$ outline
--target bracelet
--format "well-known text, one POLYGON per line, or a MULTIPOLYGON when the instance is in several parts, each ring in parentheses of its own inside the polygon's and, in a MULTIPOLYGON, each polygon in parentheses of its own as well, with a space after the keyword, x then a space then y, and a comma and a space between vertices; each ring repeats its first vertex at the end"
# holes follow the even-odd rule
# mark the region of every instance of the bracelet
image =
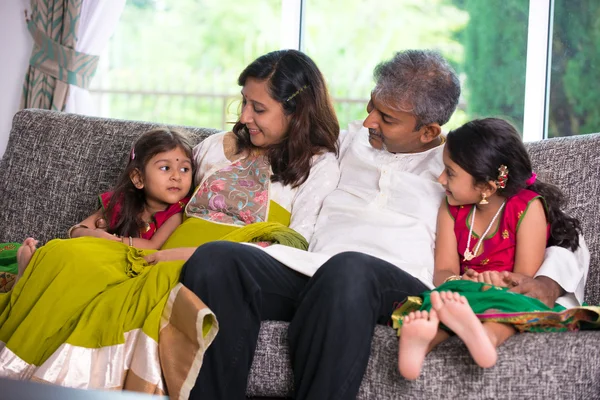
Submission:
POLYGON ((72 237, 72 232, 77 229, 80 228, 84 228, 89 229, 89 227, 85 225, 81 224, 76 224, 69 228, 69 229, 67 233, 68 238, 71 239, 72 237))
MULTIPOLYGON (((129 247, 133 247, 133 239, 130 235, 128 238, 129 238, 129 247)), ((127 237, 123 236, 120 236, 120 240, 124 245, 125 243, 125 238, 127 237)))
POLYGON ((452 281, 461 280, 462 278, 462 276, 460 275, 451 275, 451 276, 447 278, 442 282, 445 283, 452 281))

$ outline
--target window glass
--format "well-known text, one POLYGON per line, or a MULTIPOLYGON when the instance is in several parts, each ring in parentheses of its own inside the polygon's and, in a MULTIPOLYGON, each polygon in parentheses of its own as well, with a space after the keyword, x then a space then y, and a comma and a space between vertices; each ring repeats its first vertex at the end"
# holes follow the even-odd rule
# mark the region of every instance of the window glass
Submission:
POLYGON ((92 93, 101 116, 226 129, 232 128, 226 121, 235 121, 239 104, 240 90, 236 80, 244 67, 260 55, 280 48, 281 0, 250 1, 180 0, 128 0, 117 30, 111 41, 105 55, 101 59, 101 68, 92 83, 92 93))
POLYGON ((552 53, 550 77, 550 92, 548 112, 548 137, 567 136, 600 132, 600 50, 600 1, 594 0, 555 0, 554 5, 552 44, 552 53))
POLYGON ((529 0, 377 0, 306 0, 305 19, 305 51, 314 58, 328 79, 332 93, 336 101, 336 109, 342 126, 353 120, 366 117, 365 105, 373 86, 372 71, 379 61, 388 59, 399 50, 425 48, 438 50, 454 67, 460 75, 463 95, 458 110, 444 129, 454 128, 472 118, 490 116, 508 117, 521 131, 523 120, 528 13, 529 0))

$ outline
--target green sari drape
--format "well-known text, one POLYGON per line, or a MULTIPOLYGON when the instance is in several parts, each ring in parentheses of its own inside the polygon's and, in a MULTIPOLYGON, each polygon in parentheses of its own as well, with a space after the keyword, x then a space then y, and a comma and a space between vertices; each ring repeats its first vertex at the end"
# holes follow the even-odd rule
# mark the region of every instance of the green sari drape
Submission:
MULTIPOLYGON (((154 393, 169 393, 173 398, 187 397, 201 366, 203 355, 218 331, 217 320, 209 309, 191 292, 178 282, 184 261, 163 262, 148 266, 143 257, 155 250, 139 250, 114 241, 87 237, 77 239, 53 240, 35 252, 24 275, 10 293, 0 294, 0 374, 19 379, 31 379, 74 387, 112 389, 126 389, 154 393)), ((248 241, 271 241, 305 249, 308 245, 302 236, 288 228, 290 213, 273 202, 268 221, 243 227, 220 224, 194 218, 187 218, 172 235, 165 247, 197 246, 215 240, 248 241)))

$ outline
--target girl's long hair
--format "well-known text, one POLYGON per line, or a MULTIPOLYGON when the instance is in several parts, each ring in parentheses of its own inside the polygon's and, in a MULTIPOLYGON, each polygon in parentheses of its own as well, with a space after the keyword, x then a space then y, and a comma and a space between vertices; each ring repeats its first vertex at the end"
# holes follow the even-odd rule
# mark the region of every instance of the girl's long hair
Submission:
POLYGON ((504 165, 508 167, 508 177, 505 188, 498 188, 498 193, 505 198, 513 196, 523 189, 529 189, 543 197, 547 206, 547 218, 551 226, 551 235, 547 246, 560 246, 575 251, 579 246, 579 235, 581 229, 579 220, 564 213, 561 208, 565 205, 565 199, 561 190, 554 185, 542 182, 537 178, 533 184, 528 186, 526 182, 531 178, 533 172, 529 156, 517 131, 511 124, 504 120, 496 118, 488 118, 471 121, 448 133, 446 147, 451 159, 472 176, 476 184, 498 180, 499 166, 504 165))
MULTIPOLYGON (((292 115, 288 130, 281 142, 267 148, 267 156, 273 172, 272 181, 295 187, 305 182, 310 173, 312 156, 325 152, 333 152, 337 154, 337 141, 339 134, 339 125, 327 88, 324 77, 314 62, 304 53, 294 50, 279 50, 261 56, 245 68, 238 78, 238 84, 243 87, 249 77, 266 82, 270 96, 281 104, 286 115, 292 115)), ((253 148, 246 126, 238 120, 232 130, 236 136, 238 153, 253 148)))
POLYGON ((128 164, 120 176, 114 189, 105 213, 106 220, 109 225, 108 232, 122 236, 138 237, 144 225, 141 215, 145 207, 145 191, 135 187, 130 178, 131 174, 137 169, 143 178, 147 163, 151 158, 160 153, 172 150, 178 147, 182 149, 188 157, 192 159, 192 147, 189 137, 185 132, 166 128, 159 128, 143 133, 135 143, 130 154, 128 164), (117 221, 114 226, 110 226, 118 203, 120 207, 117 214, 117 221))

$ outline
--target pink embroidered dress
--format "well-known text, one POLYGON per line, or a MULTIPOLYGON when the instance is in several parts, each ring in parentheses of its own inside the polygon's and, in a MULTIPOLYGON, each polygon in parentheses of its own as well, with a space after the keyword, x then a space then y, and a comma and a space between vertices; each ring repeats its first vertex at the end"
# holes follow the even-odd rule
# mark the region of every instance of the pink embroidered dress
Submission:
MULTIPOLYGON (((505 288, 464 280, 454 280, 442 284, 434 290, 439 291, 449 291, 459 293, 466 298, 473 311, 482 322, 498 322, 512 325, 518 331, 547 331, 551 332, 584 329, 598 329, 600 325, 600 307, 579 307, 566 310, 563 306, 557 304, 552 308, 534 298, 510 292, 505 288)), ((483 241, 475 257, 468 261, 464 259, 470 228, 472 214, 474 206, 447 206, 455 223, 454 231, 457 239, 458 252, 461 260, 460 271, 462 275, 468 267, 479 272, 490 271, 514 271, 517 232, 530 204, 537 199, 544 199, 538 194, 529 190, 523 190, 507 199, 496 230, 483 239, 473 233, 469 250, 473 252, 479 240, 483 241)), ((420 296, 409 296, 392 314, 393 325, 400 335, 404 317, 414 310, 431 311, 430 291, 426 291, 420 296)), ((550 233, 550 227, 548 223, 547 228, 547 238, 550 233)))
MULTIPOLYGON (((514 267, 516 246, 516 237, 519 226, 532 202, 537 199, 544 200, 540 195, 532 191, 525 189, 508 199, 502 212, 497 229, 482 240, 474 231, 471 238, 470 251, 474 251, 479 241, 484 240, 473 260, 464 260, 464 253, 467 246, 473 209, 476 205, 466 206, 454 206, 448 205, 449 212, 455 221, 454 230, 457 239, 458 251, 461 261, 460 274, 464 273, 466 269, 472 269, 478 272, 491 271, 513 271, 514 267)), ((550 225, 547 224, 547 239, 550 234, 550 225)))
MULTIPOLYGON (((148 222, 145 228, 140 230, 140 237, 144 239, 151 239, 157 230, 172 216, 183 211, 190 198, 186 197, 178 202, 179 203, 172 204, 164 210, 156 213, 152 216, 152 220, 148 222)), ((111 190, 110 192, 106 192, 99 195, 99 201, 101 206, 104 211, 108 208, 109 202, 113 193, 111 190)), ((115 226, 118 221, 121 205, 120 201, 115 207, 115 211, 109 223, 109 226, 115 226)))

